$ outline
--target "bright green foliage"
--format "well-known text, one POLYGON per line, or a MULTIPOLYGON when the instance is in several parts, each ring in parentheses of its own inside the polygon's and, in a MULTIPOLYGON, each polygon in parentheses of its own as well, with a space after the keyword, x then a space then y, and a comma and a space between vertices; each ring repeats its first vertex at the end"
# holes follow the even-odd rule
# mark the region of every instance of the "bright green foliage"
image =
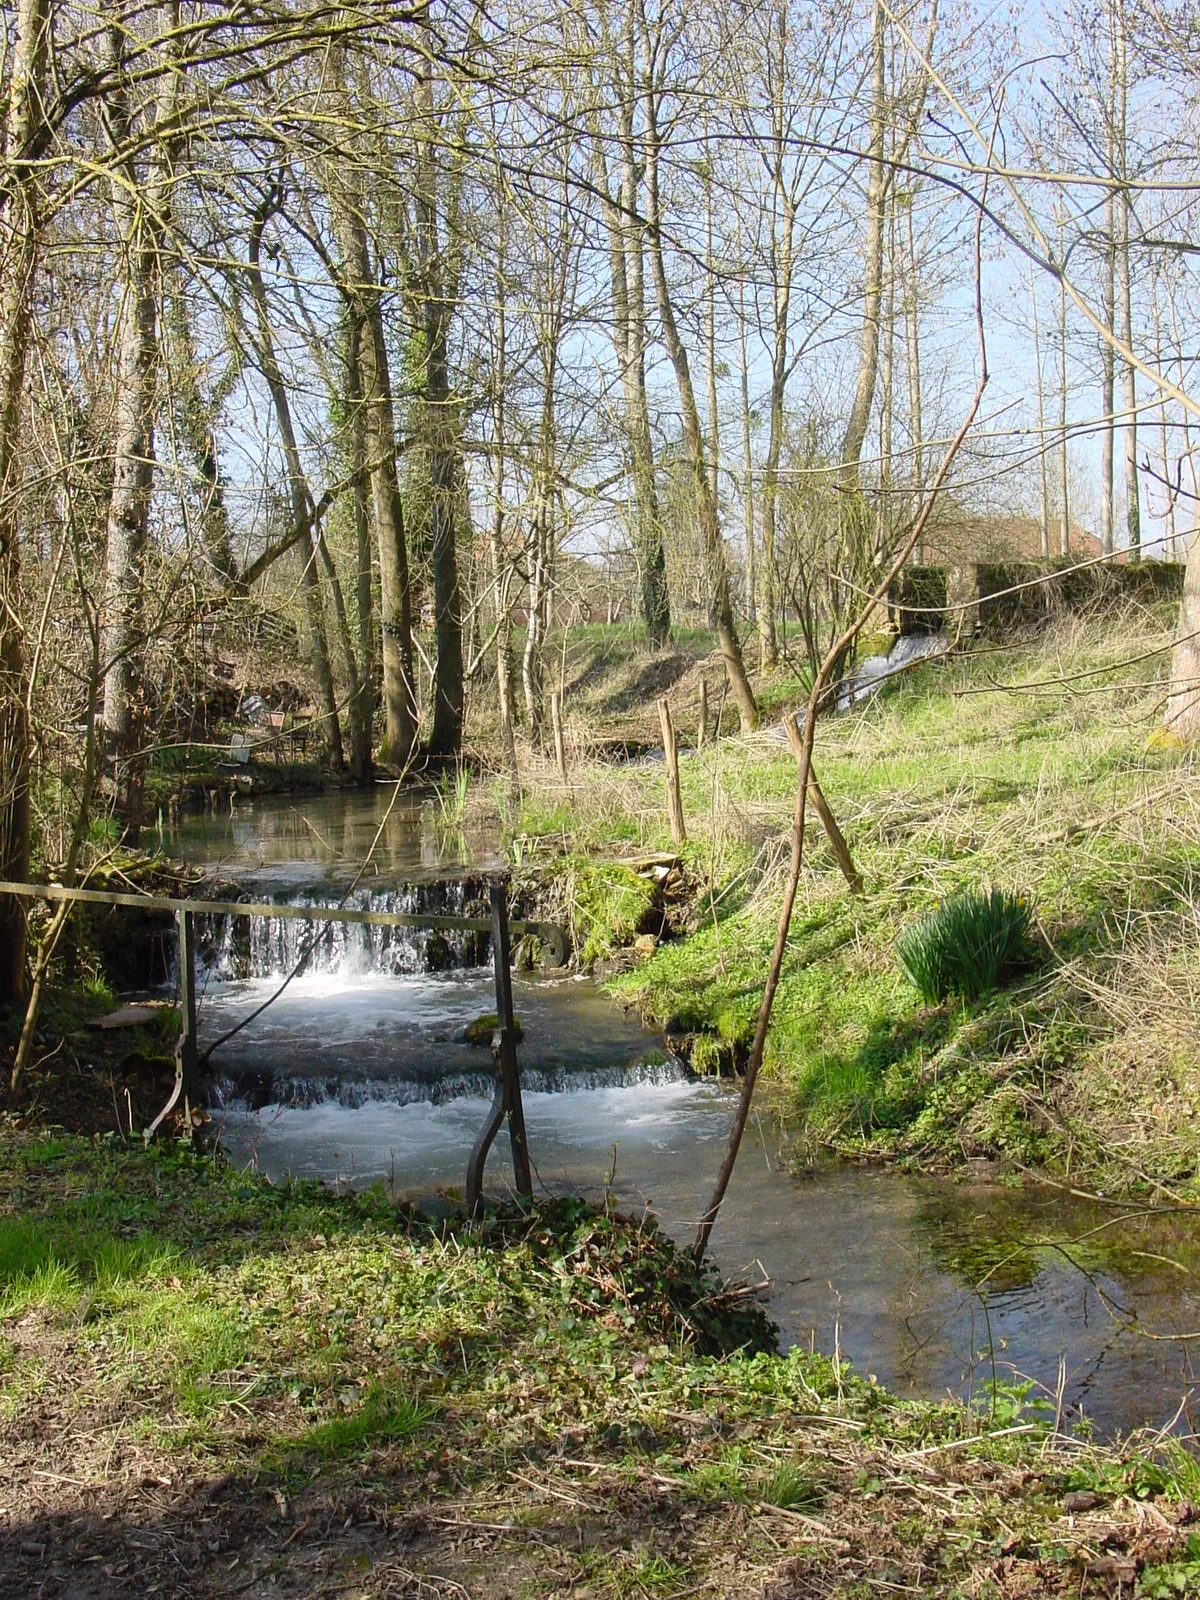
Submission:
POLYGON ((1145 1600, 1186 1600, 1200 1593, 1200 1534, 1192 1534, 1188 1540, 1188 1559, 1148 1568, 1142 1575, 1137 1592, 1145 1600))
MULTIPOLYGON (((1174 618, 1070 626, 1053 639, 1023 640, 1003 652, 969 652, 917 669, 859 708, 821 721, 817 770, 868 890, 850 897, 818 822, 807 826, 804 867, 764 1055, 803 1151, 818 1146, 955 1163, 979 1153, 1070 1173, 1096 1187, 1197 1182, 1196 1108, 1200 1070, 1194 1030, 1165 994, 1184 990, 1195 964, 1200 836, 1183 801, 1194 781, 1192 758, 1146 739, 1161 714, 1161 685, 1146 683, 1147 650, 1166 673, 1174 618), (966 1006, 927 1006, 896 962, 896 942, 907 925, 982 882, 1036 890, 1039 931, 1050 948, 1029 985, 997 989, 966 1006), (1087 700, 1045 691, 1048 652, 1063 673, 1088 674, 1087 700), (1128 1160, 1130 1111, 1137 1106, 1137 1162, 1128 1160), (1119 1006, 1100 999, 1109 983, 1120 988, 1119 1006), (1034 1109, 1052 1096, 1053 1116, 1034 1109)), ((797 769, 783 741, 766 737, 713 744, 681 761, 690 872, 704 882, 690 938, 662 942, 653 958, 615 981, 622 998, 656 1020, 675 1019, 681 1032, 716 1035, 725 1014, 752 1031, 774 936, 797 769)), ((630 768, 622 774, 625 814, 644 818, 644 844, 666 848, 660 769, 630 768)), ((606 805, 616 781, 606 769, 594 782, 606 805)), ((574 797, 577 811, 601 821, 585 792, 574 797)))
POLYGON ((566 878, 567 903, 572 935, 582 964, 609 959, 617 948, 630 942, 637 933, 653 902, 652 883, 627 867, 615 864, 576 862, 568 867, 566 878))
MULTIPOLYGON (((152 1485, 169 1477, 179 1501, 230 1474, 224 1534, 239 1505, 253 1506, 254 1572, 266 1547, 281 1592, 314 1593, 311 1558, 336 1538, 345 1508, 380 1520, 419 1501, 423 1528, 485 1528, 489 1540, 460 1572, 471 1594, 492 1595, 499 1560, 508 1593, 539 1600, 572 1591, 581 1568, 597 1600, 760 1593, 791 1549, 810 1562, 813 1532, 846 1541, 838 1563, 855 1562, 846 1596, 868 1591, 854 1573, 917 1575, 930 1600, 985 1593, 999 1537, 1021 1539, 1019 1578, 1050 1572, 1057 1592, 1101 1600, 1108 1588, 1086 1578, 1078 1539, 1062 1540, 1061 1496, 1074 1487, 1093 1487, 1129 1531, 1131 1498, 1195 1499, 1196 1465, 1175 1443, 1056 1450, 1050 1421, 1009 1395, 1028 1431, 1014 1432, 965 1407, 904 1402, 805 1347, 776 1355, 763 1311, 699 1271, 643 1218, 625 1219, 568 1199, 491 1215, 483 1223, 431 1222, 389 1203, 380 1190, 335 1197, 311 1184, 271 1185, 188 1152, 9 1132, 0 1148, 0 1408, 0 1456, 14 1494, 17 1461, 39 1496, 103 1492, 118 1451, 132 1446, 152 1485), (925 1548, 922 1521, 938 1531, 936 1548, 925 1548), (919 1574, 897 1540, 920 1549, 919 1574)), ((1193 1594, 1197 1551, 1183 1528, 1141 1577, 1148 1600, 1193 1594)), ((379 1540, 374 1573, 351 1569, 362 1592, 384 1593, 396 1544, 379 1540)), ((226 1594, 241 1546, 210 1566, 226 1594)))
POLYGON ((376 1383, 369 1387, 361 1404, 348 1414, 316 1425, 297 1441, 296 1450, 310 1452, 326 1459, 337 1459, 374 1441, 407 1439, 416 1433, 433 1415, 432 1409, 376 1383))
POLYGON ((799 1464, 792 1461, 784 1461, 756 1485, 758 1498, 761 1502, 787 1509, 818 1504, 821 1498, 821 1491, 811 1463, 799 1464))
POLYGON ((926 1002, 935 1005, 954 995, 971 1002, 998 988, 1004 979, 1028 962, 1031 908, 1027 900, 994 887, 989 891, 967 890, 942 902, 935 912, 905 929, 895 946, 900 965, 926 1002))

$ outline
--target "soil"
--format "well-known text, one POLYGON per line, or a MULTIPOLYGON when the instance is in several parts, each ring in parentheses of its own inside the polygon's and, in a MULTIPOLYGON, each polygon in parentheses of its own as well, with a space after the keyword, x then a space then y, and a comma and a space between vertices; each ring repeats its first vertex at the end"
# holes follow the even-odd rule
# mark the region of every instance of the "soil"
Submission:
POLYGON ((135 1137, 153 1122, 171 1095, 175 1076, 174 1063, 146 1028, 134 1028, 106 1034, 88 1031, 84 1039, 62 1039, 35 1061, 18 1104, 13 1104, 8 1094, 13 1055, 13 1048, 0 1049, 0 1131, 5 1123, 18 1128, 54 1127, 91 1136, 135 1137))

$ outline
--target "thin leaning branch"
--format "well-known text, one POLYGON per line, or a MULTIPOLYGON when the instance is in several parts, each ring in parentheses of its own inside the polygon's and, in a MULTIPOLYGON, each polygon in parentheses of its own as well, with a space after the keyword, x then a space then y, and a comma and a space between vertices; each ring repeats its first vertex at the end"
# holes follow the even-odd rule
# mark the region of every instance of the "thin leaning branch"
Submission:
POLYGON ((701 1218, 692 1250, 696 1263, 702 1262, 734 1169, 762 1063, 775 995, 778 987, 802 865, 805 821, 817 721, 827 686, 839 661, 864 628, 877 605, 881 603, 921 537, 951 469, 977 415, 989 377, 982 300, 981 239, 983 210, 982 203, 977 214, 974 245, 975 279, 975 314, 980 356, 980 374, 975 393, 963 421, 945 453, 929 491, 887 571, 853 621, 827 652, 815 677, 808 702, 800 748, 797 752, 799 772, 791 832, 791 862, 755 1033, 726 1153, 707 1207, 701 1218))

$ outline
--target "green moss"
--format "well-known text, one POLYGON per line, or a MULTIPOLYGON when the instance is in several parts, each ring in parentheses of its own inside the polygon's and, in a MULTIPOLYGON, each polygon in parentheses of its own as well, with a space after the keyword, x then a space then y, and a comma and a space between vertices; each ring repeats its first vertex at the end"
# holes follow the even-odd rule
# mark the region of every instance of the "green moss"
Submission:
MULTIPOLYGON (((499 1026, 499 1016, 495 1013, 486 1013, 472 1020, 465 1028, 463 1037, 466 1043, 473 1046, 490 1046, 493 1035, 499 1026)), ((514 1017, 514 1027, 515 1037, 518 1041, 524 1036, 524 1030, 519 1018, 514 1017)))
POLYGON ((654 897, 653 883, 630 868, 614 863, 572 859, 557 869, 564 891, 572 938, 582 964, 610 959, 617 949, 629 943, 641 929, 653 905, 654 897))

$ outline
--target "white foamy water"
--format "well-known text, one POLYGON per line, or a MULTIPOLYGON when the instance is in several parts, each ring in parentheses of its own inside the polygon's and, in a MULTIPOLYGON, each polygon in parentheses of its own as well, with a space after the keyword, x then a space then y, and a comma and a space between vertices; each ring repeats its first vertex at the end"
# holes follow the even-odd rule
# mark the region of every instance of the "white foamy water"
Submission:
MULTIPOLYGON (((549 1192, 602 1191, 615 1160, 615 1189, 624 1206, 650 1206, 682 1223, 697 1212, 708 1169, 696 1161, 698 1143, 719 1149, 729 1126, 730 1098, 716 1086, 681 1081, 550 1093, 525 1091, 523 1101, 530 1148, 540 1186, 549 1192)), ((269 1106, 256 1114, 234 1113, 222 1118, 222 1144, 236 1161, 253 1160, 268 1176, 335 1178, 358 1187, 383 1180, 400 1192, 417 1196, 446 1188, 462 1189, 467 1156, 490 1107, 490 1099, 463 1095, 446 1103, 373 1101, 353 1109, 332 1101, 309 1108, 269 1106)), ((486 1178, 489 1190, 501 1194, 512 1184, 507 1132, 502 1128, 489 1157, 486 1178)))
MULTIPOLYGON (((492 1072, 489 1048, 463 1042, 466 1026, 496 1008, 491 971, 476 968, 447 973, 398 975, 351 971, 309 973, 292 980, 267 1009, 215 1052, 212 1066, 226 1099, 238 1096, 237 1082, 247 1075, 273 1087, 267 1098, 278 1101, 349 1098, 354 1101, 424 1097, 433 1085, 442 1093, 490 1093, 492 1072)), ((520 1046, 522 1067, 534 1086, 558 1088, 570 1081, 594 1085, 621 1080, 660 1038, 582 979, 514 980, 514 1010, 524 1031, 520 1046)), ((280 991, 280 979, 263 977, 210 985, 200 994, 199 1031, 204 1049, 280 991)), ((680 1076, 657 1070, 635 1076, 680 1076)))

